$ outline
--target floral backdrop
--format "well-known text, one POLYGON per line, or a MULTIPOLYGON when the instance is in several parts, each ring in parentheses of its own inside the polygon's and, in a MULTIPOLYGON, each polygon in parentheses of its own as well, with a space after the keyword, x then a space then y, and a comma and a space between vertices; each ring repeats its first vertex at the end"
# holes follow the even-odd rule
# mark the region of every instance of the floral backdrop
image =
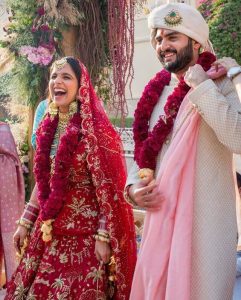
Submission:
MULTIPOLYGON (((128 112, 125 96, 125 87, 133 77, 133 69, 132 65, 134 46, 134 16, 135 8, 146 1, 140 0, 71 0, 7 0, 7 5, 9 12, 9 23, 4 25, 5 37, 0 42, 0 47, 5 49, 8 56, 8 61, 12 61, 12 68, 0 75, 0 100, 9 111, 10 123, 17 141, 21 138, 21 142, 17 142, 23 162, 23 169, 27 179, 29 170, 31 175, 31 147, 28 142, 30 139, 33 113, 38 102, 46 97, 46 90, 48 78, 48 68, 53 60, 64 55, 73 55, 81 59, 88 68, 97 92, 101 98, 113 108, 114 113, 124 120, 128 112), (69 40, 72 41, 70 49, 65 48, 64 41, 68 44, 69 40), (25 157, 30 152, 30 166, 25 157)), ((120 125, 124 124, 121 120, 120 125)))
POLYGON ((218 57, 230 56, 236 59, 239 64, 241 64, 241 53, 240 49, 241 43, 241 21, 240 17, 241 11, 241 0, 200 0, 199 3, 200 4, 199 9, 208 23, 210 30, 210 38, 213 44, 216 53, 218 57))

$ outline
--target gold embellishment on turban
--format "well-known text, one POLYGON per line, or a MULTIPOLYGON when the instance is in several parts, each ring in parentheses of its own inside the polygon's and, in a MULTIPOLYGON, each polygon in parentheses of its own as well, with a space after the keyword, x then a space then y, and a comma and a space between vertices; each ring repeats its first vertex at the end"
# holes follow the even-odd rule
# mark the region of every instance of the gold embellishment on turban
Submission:
POLYGON ((63 58, 54 62, 54 65, 58 70, 63 68, 66 63, 67 63, 67 59, 65 58, 63 58))
POLYGON ((166 25, 172 26, 176 26, 181 24, 182 22, 182 18, 178 11, 174 10, 171 10, 164 18, 166 25))

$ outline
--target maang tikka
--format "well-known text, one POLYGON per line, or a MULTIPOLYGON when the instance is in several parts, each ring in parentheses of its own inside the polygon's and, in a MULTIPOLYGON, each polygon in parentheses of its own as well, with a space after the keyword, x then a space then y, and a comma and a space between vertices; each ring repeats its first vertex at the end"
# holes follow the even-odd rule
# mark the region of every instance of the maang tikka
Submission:
POLYGON ((55 66, 57 70, 62 69, 65 65, 66 64, 68 63, 66 58, 65 57, 61 59, 54 62, 54 66, 55 66))

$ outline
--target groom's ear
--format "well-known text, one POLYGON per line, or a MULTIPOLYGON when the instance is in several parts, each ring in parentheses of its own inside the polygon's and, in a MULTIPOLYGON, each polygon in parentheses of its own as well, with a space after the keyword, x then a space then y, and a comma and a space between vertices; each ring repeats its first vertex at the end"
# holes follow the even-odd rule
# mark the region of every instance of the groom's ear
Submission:
POLYGON ((198 50, 198 52, 201 48, 201 44, 194 40, 193 41, 193 48, 194 50, 198 50))

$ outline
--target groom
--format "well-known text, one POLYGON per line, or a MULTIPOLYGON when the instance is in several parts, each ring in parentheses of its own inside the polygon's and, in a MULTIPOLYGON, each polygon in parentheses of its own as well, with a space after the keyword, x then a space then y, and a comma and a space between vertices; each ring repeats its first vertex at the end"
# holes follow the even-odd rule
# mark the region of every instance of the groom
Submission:
POLYGON ((241 105, 230 78, 226 76, 216 80, 209 79, 207 72, 216 58, 210 52, 209 31, 206 22, 197 10, 186 4, 167 4, 156 8, 151 13, 148 20, 151 31, 151 42, 164 69, 155 76, 147 85, 137 106, 133 128, 135 144, 135 163, 128 177, 125 192, 128 201, 147 210, 141 247, 132 285, 131 300, 208 300, 231 299, 235 275, 235 248, 236 242, 235 191, 232 162, 232 153, 241 153, 241 105))

